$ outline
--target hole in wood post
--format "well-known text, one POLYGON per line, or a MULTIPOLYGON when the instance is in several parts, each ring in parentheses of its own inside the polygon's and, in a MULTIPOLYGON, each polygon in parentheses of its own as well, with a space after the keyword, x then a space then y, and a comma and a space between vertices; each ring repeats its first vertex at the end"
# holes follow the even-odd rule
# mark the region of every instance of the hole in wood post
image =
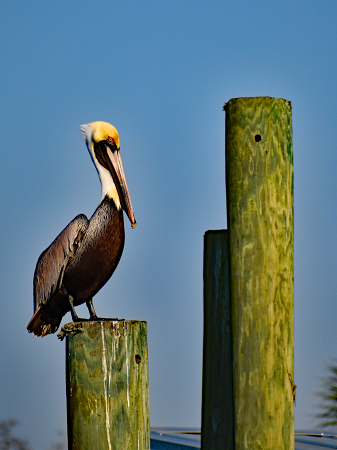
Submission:
POLYGON ((255 140, 256 142, 260 142, 262 139, 261 135, 260 134, 256 134, 255 136, 255 140))
POLYGON ((138 365, 141 361, 141 358, 139 354, 136 354, 135 356, 135 360, 138 365))

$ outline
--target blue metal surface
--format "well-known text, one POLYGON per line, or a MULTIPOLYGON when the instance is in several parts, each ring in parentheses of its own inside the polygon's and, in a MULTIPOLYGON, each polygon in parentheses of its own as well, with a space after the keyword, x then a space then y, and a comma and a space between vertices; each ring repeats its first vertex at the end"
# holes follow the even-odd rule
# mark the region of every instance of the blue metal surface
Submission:
MULTIPOLYGON (((185 450, 200 449, 200 429, 196 428, 178 428, 163 427, 159 428, 151 428, 150 439, 151 437, 151 450, 185 450)), ((337 435, 318 432, 295 432, 295 450, 302 450, 337 449, 337 435)))
POLYGON ((178 428, 162 427, 160 428, 151 428, 150 438, 151 442, 151 450, 187 450, 200 449, 200 428, 178 428))
POLYGON ((329 434, 321 433, 314 434, 306 433, 295 433, 295 450, 314 450, 330 448, 333 449, 337 449, 337 436, 329 434))

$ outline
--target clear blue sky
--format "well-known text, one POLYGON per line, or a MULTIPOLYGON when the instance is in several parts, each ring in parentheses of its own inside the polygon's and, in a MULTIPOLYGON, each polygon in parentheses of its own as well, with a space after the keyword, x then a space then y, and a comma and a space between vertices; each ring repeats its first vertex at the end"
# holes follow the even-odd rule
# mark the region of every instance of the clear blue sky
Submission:
POLYGON ((78 125, 97 120, 110 121, 120 133, 122 159, 138 226, 133 231, 127 222, 125 250, 120 264, 113 277, 96 297, 95 304, 98 315, 148 321, 151 425, 200 426, 202 349, 202 269, 203 235, 206 230, 226 228, 225 194, 224 121, 223 104, 231 98, 245 96, 269 96, 286 98, 292 102, 295 176, 295 379, 297 385, 296 428, 312 428, 318 400, 314 394, 319 388, 326 364, 336 355, 336 252, 337 157, 336 140, 337 92, 337 4, 335 0, 315 1, 189 1, 36 1, 1 2, 0 52, 1 158, 0 194, 1 198, 1 273, 0 420, 12 417, 20 419, 19 433, 28 438, 36 450, 45 450, 58 429, 66 430, 65 367, 65 347, 54 335, 41 340, 28 334, 25 328, 33 312, 32 279, 37 258, 69 221, 79 213, 92 214, 100 199, 100 187, 97 175, 81 137, 78 125))

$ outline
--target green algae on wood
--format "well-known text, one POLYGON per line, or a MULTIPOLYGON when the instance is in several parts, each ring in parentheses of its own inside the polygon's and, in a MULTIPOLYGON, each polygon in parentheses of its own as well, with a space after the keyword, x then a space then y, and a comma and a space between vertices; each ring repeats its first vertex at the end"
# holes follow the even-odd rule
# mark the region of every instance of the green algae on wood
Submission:
POLYGON ((150 445, 147 335, 147 327, 146 322, 129 321, 91 321, 81 323, 82 332, 68 333, 66 342, 67 354, 67 398, 68 420, 68 450, 150 450, 150 445))
POLYGON ((225 106, 226 116, 226 164, 227 216, 229 235, 231 305, 232 313, 234 416, 235 450, 254 449, 290 450, 294 448, 294 403, 293 399, 294 379, 294 328, 293 305, 294 280, 293 275, 293 162, 292 139, 292 114, 290 101, 267 97, 231 99, 225 106))

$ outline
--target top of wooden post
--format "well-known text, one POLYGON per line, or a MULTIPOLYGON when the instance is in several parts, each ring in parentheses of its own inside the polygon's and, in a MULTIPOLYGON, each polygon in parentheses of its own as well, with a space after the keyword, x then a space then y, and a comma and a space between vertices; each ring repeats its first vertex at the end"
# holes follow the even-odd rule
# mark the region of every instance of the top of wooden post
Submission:
POLYGON ((260 101, 265 101, 269 99, 271 102, 277 100, 282 100, 288 104, 290 109, 292 109, 291 101, 285 99, 277 98, 266 96, 263 96, 259 97, 243 97, 233 98, 226 102, 223 107, 223 111, 227 112, 227 108, 231 105, 237 102, 246 102, 250 100, 253 102, 258 102, 260 98, 262 100, 260 101))

